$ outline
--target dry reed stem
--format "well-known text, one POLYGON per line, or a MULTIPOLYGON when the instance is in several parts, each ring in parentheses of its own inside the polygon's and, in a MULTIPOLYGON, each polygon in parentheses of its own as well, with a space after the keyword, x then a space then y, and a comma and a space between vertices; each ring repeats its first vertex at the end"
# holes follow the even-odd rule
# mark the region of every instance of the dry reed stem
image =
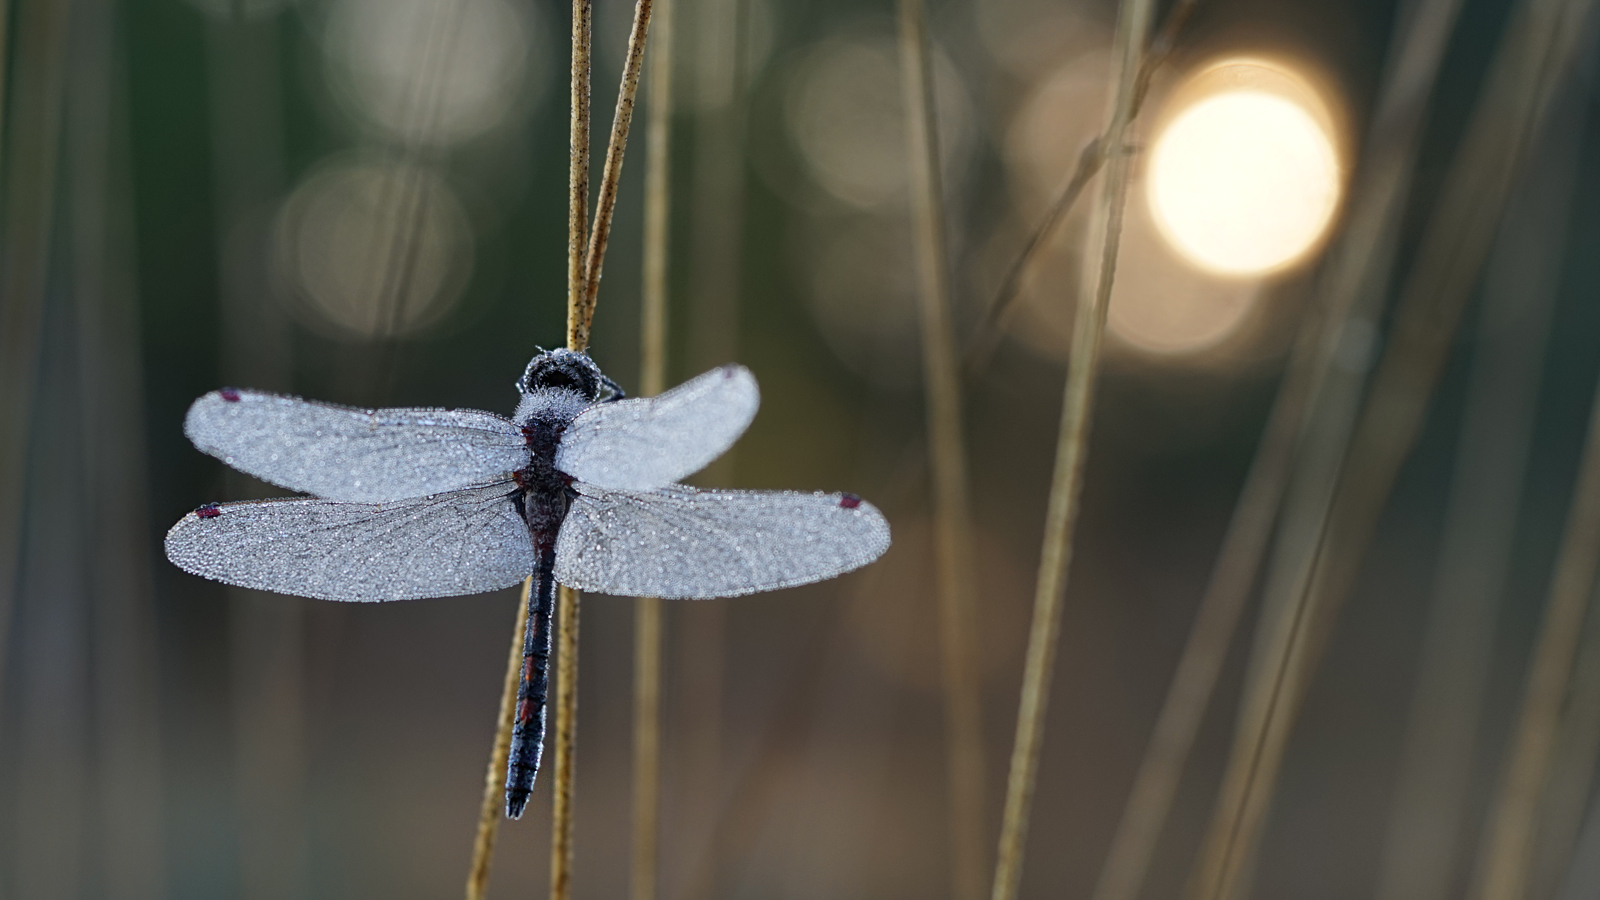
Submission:
MULTIPOLYGON (((660 0, 654 14, 655 37, 649 60, 641 308, 641 393, 648 397, 663 391, 666 378, 666 330, 670 228, 670 199, 672 92, 672 5, 670 0, 660 0)), ((657 892, 659 848, 661 668, 663 612, 660 599, 642 597, 635 600, 633 795, 633 829, 630 900, 654 900, 657 892)))
POLYGON ((584 303, 580 311, 580 325, 584 346, 588 345, 588 335, 599 288, 604 256, 610 232, 628 135, 630 129, 644 58, 646 42, 654 0, 636 0, 627 53, 595 210, 595 219, 590 233, 585 263, 585 288, 584 303))
POLYGON ((1525 895, 1527 874, 1532 855, 1535 821, 1579 644, 1584 617, 1595 590, 1596 571, 1600 568, 1600 392, 1597 388, 1573 500, 1554 571, 1550 594, 1534 653, 1506 768, 1491 816, 1476 875, 1474 896, 1482 900, 1517 900, 1525 895))
POLYGON ((472 863, 467 880, 465 894, 466 900, 483 900, 486 894, 491 864, 504 802, 503 795, 513 728, 515 702, 520 679, 520 666, 532 579, 524 580, 515 616, 514 639, 511 645, 497 720, 499 724, 486 772, 484 788, 474 845, 472 863))
POLYGON ((1596 759, 1600 752, 1600 616, 1593 611, 1600 607, 1600 593, 1590 594, 1588 613, 1572 674, 1571 685, 1550 758, 1549 771, 1542 793, 1537 838, 1528 877, 1526 897, 1555 898, 1573 861, 1594 779, 1596 759))
POLYGON ((670 253, 671 171, 671 129, 673 109, 672 75, 673 57, 673 5, 671 0, 658 0, 654 20, 655 35, 648 76, 643 249, 641 297, 641 394, 651 397, 665 389, 666 365, 667 309, 669 291, 668 268, 670 253))
POLYGON ((1465 411, 1456 441, 1456 458, 1413 692, 1376 896, 1380 900, 1445 900, 1457 890, 1462 832, 1470 794, 1484 700, 1495 647, 1495 625, 1504 597, 1516 537, 1539 390, 1562 262, 1579 143, 1584 119, 1575 79, 1564 87, 1536 156, 1531 158, 1502 219, 1485 275, 1465 411))
POLYGON ((1319 283, 1318 302, 1309 310, 1290 355, 1285 374, 1183 650, 1091 900, 1134 900, 1142 887, 1180 779, 1277 520, 1312 399, 1326 379, 1335 343, 1356 308, 1361 286, 1387 277, 1378 275, 1371 238, 1389 233, 1404 195, 1422 119, 1412 97, 1428 96, 1458 0, 1431 0, 1393 48, 1380 96, 1371 148, 1362 167, 1361 190, 1352 202, 1351 219, 1363 225, 1342 235, 1328 271, 1319 283))
POLYGON ((592 39, 592 0, 573 0, 570 99, 569 199, 567 345, 569 349, 581 351, 588 347, 593 308, 587 300, 585 250, 588 228, 591 99, 590 62, 592 39))
POLYGON ((960 377, 951 320, 946 225, 930 47, 923 0, 900 0, 898 7, 902 82, 907 115, 908 157, 919 282, 918 300, 926 393, 929 452, 934 476, 935 532, 947 752, 952 894, 958 900, 977 900, 982 896, 984 872, 984 766, 978 686, 972 664, 973 604, 972 534, 966 456, 963 443, 960 377))
POLYGON ((660 790, 660 731, 662 616, 661 600, 641 596, 635 600, 633 796, 633 837, 630 896, 634 900, 653 900, 656 894, 658 866, 660 790))
POLYGON ((1367 402, 1339 468, 1337 486, 1316 537, 1310 567, 1289 597, 1261 669, 1262 681, 1250 696, 1252 707, 1235 745, 1213 820, 1189 887, 1190 900, 1222 900, 1236 896, 1259 837, 1288 739, 1307 685, 1399 469, 1416 438, 1465 303, 1476 282, 1477 266, 1492 241, 1509 186, 1548 104, 1553 73, 1566 69, 1573 41, 1562 39, 1559 14, 1530 26, 1527 15, 1506 39, 1482 100, 1444 188, 1402 297, 1396 323, 1367 402))
POLYGON ((1061 608, 1069 569, 1087 451, 1098 360, 1106 310, 1113 285, 1130 162, 1125 142, 1138 93, 1139 65, 1154 5, 1153 0, 1124 0, 1120 5, 1114 50, 1116 91, 1105 141, 1109 154, 1097 234, 1091 234, 1090 248, 1101 243, 1096 285, 1077 306, 1055 465, 1050 494, 1011 763, 991 900, 1016 900, 1019 880, 1061 619, 1061 608))
MULTIPOLYGON (((1023 248, 1006 272, 964 357, 963 368, 969 374, 979 371, 986 365, 998 343, 1011 308, 1020 294, 1022 281, 1037 253, 1077 201, 1086 187, 1108 160, 1108 131, 1093 138, 1080 152, 1074 171, 1041 220, 1023 244, 1023 248)), ((1130 121, 1137 117, 1148 94, 1149 86, 1155 73, 1171 54, 1177 38, 1199 0, 1178 0, 1170 9, 1160 29, 1144 53, 1143 61, 1134 80, 1130 121)))
MULTIPOLYGON (((578 352, 587 350, 594 308, 593 297, 587 290, 585 248, 589 188, 590 100, 590 70, 592 39, 592 0, 572 0, 572 22, 568 277, 567 348, 578 352)), ((557 676, 554 707, 550 897, 554 900, 569 900, 574 854, 574 814, 575 746, 580 592, 562 585, 558 591, 555 649, 557 676)))
POLYGON ((558 592, 556 644, 557 680, 555 695, 555 733, 553 742, 552 793, 553 820, 551 842, 550 897, 554 900, 570 899, 574 856, 575 737, 576 725, 580 592, 562 584, 558 592))
POLYGON ((16 100, 9 108, 9 119, 0 124, 0 136, 6 149, 0 227, 0 386, 0 419, 8 425, 0 430, 0 688, 4 681, 8 632, 14 606, 20 550, 29 427, 33 407, 49 259, 49 247, 56 205, 69 3, 62 0, 24 4, 18 12, 18 33, 11 91, 16 100))

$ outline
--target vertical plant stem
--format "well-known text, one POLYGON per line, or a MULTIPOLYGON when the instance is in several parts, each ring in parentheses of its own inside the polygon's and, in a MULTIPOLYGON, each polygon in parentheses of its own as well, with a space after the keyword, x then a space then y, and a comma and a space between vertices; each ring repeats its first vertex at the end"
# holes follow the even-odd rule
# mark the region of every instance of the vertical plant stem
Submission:
POLYGON ((1534 824, 1579 643, 1585 612, 1594 593, 1596 572, 1600 565, 1600 392, 1597 388, 1571 508, 1556 563, 1550 594, 1530 667, 1519 719, 1479 860, 1474 896, 1482 900, 1517 900, 1525 895, 1527 870, 1532 856, 1534 824))
POLYGON ((1309 564, 1285 598, 1265 654, 1229 764, 1215 814, 1189 887, 1191 900, 1223 900, 1237 896, 1255 852, 1287 744, 1307 686, 1399 470, 1416 439, 1466 301, 1476 283, 1478 267, 1494 235, 1509 187, 1543 118, 1556 73, 1570 64, 1581 0, 1554 11, 1550 0, 1535 0, 1515 14, 1480 103, 1444 187, 1403 293, 1391 338, 1346 451, 1340 453, 1328 505, 1315 530, 1309 564))
POLYGON ((972 662, 972 535, 965 449, 963 445, 960 382, 951 319, 945 214, 930 44, 923 0, 900 0, 898 7, 902 83, 907 117, 908 157, 919 286, 918 292, 930 451, 935 495, 935 557, 937 568, 945 714, 952 896, 958 900, 977 900, 981 897, 984 863, 984 769, 979 698, 972 662))
MULTIPOLYGON (((567 341, 568 350, 583 351, 588 347, 594 306, 586 285, 585 246, 589 182, 590 106, 590 59, 592 40, 592 0, 572 0, 572 26, 567 341)), ((555 652, 557 673, 555 697, 552 790, 553 797, 550 876, 550 900, 570 899, 573 861, 573 810, 575 763, 574 756, 577 707, 578 643, 580 596, 577 591, 562 585, 558 592, 555 652)))
POLYGON ((1119 7, 1114 67, 1115 96, 1107 136, 1109 153, 1096 239, 1100 245, 1097 283, 1077 306, 1054 472, 1049 500, 1039 571, 991 900, 1015 900, 1020 882, 1021 867, 1060 625, 1062 604, 1070 562, 1084 470, 1103 325, 1113 282, 1130 162, 1125 142, 1137 94, 1137 74, 1154 4, 1151 0, 1123 0, 1119 7))
POLYGON ((628 49, 596 205, 595 221, 589 237, 586 259, 584 304, 580 311, 580 326, 585 347, 599 287, 604 253, 608 241, 625 151, 644 59, 646 42, 654 0, 636 0, 635 13, 631 28, 628 49))
POLYGON ((653 900, 656 894, 659 836, 660 776, 660 730, 662 615, 661 601, 657 598, 640 597, 635 600, 633 795, 633 836, 630 896, 633 900, 653 900))
POLYGON ((1388 257, 1375 251, 1391 231, 1405 194, 1425 107, 1459 0, 1426 0, 1391 48, 1359 184, 1351 201, 1350 226, 1338 239, 1291 352, 1286 371, 1181 656, 1091 900, 1134 900, 1142 887, 1186 763, 1268 545, 1315 395, 1328 378, 1338 340, 1350 319, 1372 303, 1371 284, 1387 280, 1388 257))
MULTIPOLYGON (((1445 900, 1455 892, 1461 861, 1463 823, 1470 799, 1484 697, 1495 648, 1495 626, 1505 595, 1518 524, 1545 353, 1567 243, 1568 215, 1586 116, 1580 79, 1570 79, 1550 115, 1550 125, 1508 204, 1485 275, 1466 404, 1459 436, 1426 627, 1424 632, 1376 897, 1380 900, 1445 900)), ((1535 895, 1549 900, 1554 890, 1535 895)))
MULTIPOLYGON (((672 6, 670 0, 660 0, 654 16, 655 40, 649 59, 641 308, 641 394, 651 397, 664 389, 666 377, 666 331, 670 237, 670 203, 672 95, 672 6)), ((662 608, 660 599, 643 597, 635 600, 633 794, 633 838, 630 889, 630 900, 654 900, 657 893, 659 847, 662 608)))
POLYGON ((592 0, 572 0, 571 97, 569 167, 569 202, 567 348, 583 351, 588 347, 593 308, 587 306, 585 247, 588 229, 590 132, 590 59, 592 39, 592 0))
POLYGON ((575 737, 577 708, 577 687, 580 592, 562 584, 558 594, 556 645, 557 676, 555 697, 554 760, 552 775, 553 819, 551 847, 550 896, 553 900, 570 899, 574 854, 575 737))
POLYGON ((525 579, 517 606, 514 631, 498 714, 499 724, 487 769, 472 857, 465 893, 466 900, 483 900, 486 894, 493 854, 504 805, 503 795, 514 721, 514 710, 519 682, 523 643, 532 579, 525 579))
POLYGON ((4 142, 4 185, 0 195, 0 313, 0 421, 7 423, 0 431, 0 688, 4 680, 8 632, 17 598, 17 578, 23 530, 23 507, 29 438, 28 423, 32 420, 57 190, 69 10, 69 0, 43 0, 20 7, 11 88, 16 99, 0 132, 4 142))
POLYGON ((1557 739, 1550 752, 1549 771, 1544 784, 1531 866, 1528 874, 1526 896, 1534 898, 1555 898, 1574 859, 1586 810, 1589 806, 1600 742, 1600 616, 1594 612, 1600 608, 1600 590, 1590 594, 1588 612, 1571 677, 1571 685, 1557 733, 1557 739))
POLYGON ((649 86, 646 128, 646 161, 641 303, 641 394, 652 396, 664 390, 666 377, 666 350, 671 198, 671 128, 674 105, 672 78, 673 56, 673 5, 671 0, 658 0, 654 17, 655 41, 652 48, 647 82, 649 86))

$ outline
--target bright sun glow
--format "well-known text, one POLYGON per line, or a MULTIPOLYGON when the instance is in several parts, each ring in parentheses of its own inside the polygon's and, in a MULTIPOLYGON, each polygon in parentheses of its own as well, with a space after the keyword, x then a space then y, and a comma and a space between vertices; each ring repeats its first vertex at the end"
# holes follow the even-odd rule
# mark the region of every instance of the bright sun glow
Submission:
POLYGON ((1337 206, 1340 185, 1338 160, 1328 133, 1306 109, 1283 96, 1256 90, 1232 90, 1204 97, 1174 117, 1156 140, 1149 160, 1147 197, 1152 215, 1164 236, 1190 260, 1213 271, 1237 275, 1258 274, 1285 266, 1303 254, 1321 236, 1337 206))

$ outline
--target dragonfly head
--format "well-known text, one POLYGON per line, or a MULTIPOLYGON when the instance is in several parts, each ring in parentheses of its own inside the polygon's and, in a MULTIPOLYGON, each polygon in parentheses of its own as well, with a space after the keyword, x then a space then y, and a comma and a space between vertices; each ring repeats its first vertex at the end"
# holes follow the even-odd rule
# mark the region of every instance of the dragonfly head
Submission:
POLYGON ((524 395, 547 389, 560 389, 574 392, 588 402, 600 400, 604 387, 609 381, 591 359, 584 353, 559 348, 541 353, 531 360, 524 374, 517 382, 517 388, 524 395))

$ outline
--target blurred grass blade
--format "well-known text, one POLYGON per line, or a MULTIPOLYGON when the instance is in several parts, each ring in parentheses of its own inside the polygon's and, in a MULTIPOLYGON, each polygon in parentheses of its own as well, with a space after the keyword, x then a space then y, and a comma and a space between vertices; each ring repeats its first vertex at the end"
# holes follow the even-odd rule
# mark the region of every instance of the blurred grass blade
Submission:
POLYGON ((580 312, 581 345, 586 347, 594 309, 620 181, 624 156, 644 60, 646 44, 653 6, 652 0, 636 0, 627 53, 595 210, 595 218, 589 237, 585 260, 585 300, 580 312))
POLYGON ((87 506, 83 546, 88 580, 97 820, 107 900, 157 900, 168 895, 161 745, 159 665, 154 588, 148 550, 154 538, 149 524, 142 354, 139 345, 139 312, 133 288, 134 237, 128 115, 121 85, 124 68, 117 16, 108 0, 76 0, 64 140, 70 197, 72 284, 77 325, 79 442, 84 448, 84 486, 95 501, 87 506))
MULTIPOLYGON (((1108 132, 1094 137, 1080 152, 1076 165, 1064 186, 1049 206, 1044 217, 1032 231, 1004 276, 963 357, 963 371, 972 375, 985 367, 998 344, 1014 303, 1021 294, 1022 285, 1037 252, 1044 246, 1109 157, 1108 132)), ((1147 96, 1154 75, 1170 56, 1177 40, 1199 0, 1176 0, 1169 9, 1160 29, 1150 43, 1134 78, 1130 120, 1137 117, 1147 96)))
POLYGON ((531 578, 524 580, 516 607, 514 629, 497 717, 497 730, 485 776, 485 780, 473 850, 465 891, 465 900, 485 900, 498 832, 505 804, 504 793, 515 714, 516 697, 520 681, 523 641, 528 614, 528 603, 532 582, 531 578))
POLYGON ((0 224, 0 372, 0 420, 10 424, 0 430, 0 685, 3 689, 8 630, 15 610, 29 434, 34 404, 51 239, 55 217, 69 10, 68 0, 31 0, 18 7, 16 45, 10 88, 15 100, 7 111, 10 117, 0 124, 5 165, 0 224))
POLYGON ((1567 697, 1584 618, 1596 586, 1596 574, 1600 567, 1600 393, 1597 389, 1566 527, 1556 561, 1549 596, 1530 666, 1528 679, 1502 780, 1491 812, 1471 894, 1478 900, 1513 900, 1526 896, 1526 880, 1533 850, 1534 828, 1563 706, 1567 697))
POLYGON ((1600 754, 1600 614, 1600 595, 1591 595, 1571 680, 1571 686, 1551 752, 1548 776, 1543 789, 1526 897, 1556 898, 1563 880, 1574 861, 1574 851, 1578 847, 1585 811, 1591 804, 1596 762, 1600 754))
POLYGON ((1291 352, 1284 377, 1181 656, 1095 889, 1094 900, 1134 900, 1141 889, 1185 765, 1272 533, 1313 395, 1328 376, 1336 341, 1353 309, 1361 307, 1359 287, 1387 281, 1387 257, 1379 264, 1370 239, 1391 232, 1399 214, 1414 157, 1423 111, 1459 0, 1429 0, 1397 35, 1379 94, 1379 111, 1351 204, 1350 220, 1361 224, 1361 231, 1346 231, 1337 242, 1291 352))
POLYGON ((1114 278, 1130 164, 1127 138, 1138 94, 1138 72, 1154 7, 1152 0, 1122 0, 1113 54, 1111 117, 1105 133, 1108 158, 1102 197, 1093 222, 1086 258, 1097 259, 1093 283, 1085 278, 1082 299, 1076 306, 1074 330, 1041 556, 992 892, 992 900, 1016 900, 1048 703, 1081 493, 1105 315, 1114 278))
MULTIPOLYGON (((657 0, 654 16, 655 37, 649 56, 646 134, 646 163, 641 301, 641 395, 652 396, 664 390, 666 377, 668 299, 669 295, 671 154, 673 37, 672 28, 673 0, 657 0)), ((658 598, 637 598, 635 604, 633 767, 633 831, 630 900, 656 900, 659 867, 661 772, 660 734, 662 657, 662 604, 658 598)))
POLYGON ((976 632, 972 606, 976 588, 972 565, 973 543, 958 361, 951 321, 946 223, 930 43, 923 0, 899 0, 899 39, 911 189, 910 193, 919 286, 917 292, 935 509, 935 546, 943 677, 952 896, 958 900, 980 900, 985 864, 984 769, 981 714, 971 643, 976 632))
POLYGON ((1497 611, 1506 589, 1552 315, 1567 237, 1568 219, 1585 119, 1578 78, 1571 80, 1550 116, 1550 127, 1509 204, 1485 276, 1481 316, 1435 578, 1377 892, 1377 900, 1446 900, 1458 872, 1462 820, 1469 800, 1479 721, 1492 660, 1497 611))
MULTIPOLYGON (((1481 99, 1447 179, 1403 291, 1391 338, 1350 441, 1333 468, 1329 502, 1309 545, 1314 548, 1285 598, 1267 598, 1279 611, 1269 626, 1256 677, 1247 689, 1246 705, 1213 820, 1188 889, 1191 900, 1225 900, 1236 896, 1254 853, 1296 714, 1327 635, 1352 582, 1398 471, 1414 443, 1451 344, 1462 309, 1477 281, 1477 266, 1493 238, 1510 187, 1543 120, 1557 77, 1571 68, 1577 32, 1590 6, 1588 0, 1533 0, 1515 12, 1481 99)), ((1323 402, 1337 407, 1350 398, 1324 398, 1323 402)))
MULTIPOLYGON (((577 351, 587 350, 594 307, 587 290, 585 256, 589 187, 592 20, 592 0, 573 0, 571 20, 571 113, 570 117, 567 348, 577 351)), ((550 900, 570 900, 574 853, 575 730, 576 726, 580 592, 562 585, 558 590, 555 641, 555 688, 553 724, 552 811, 550 879, 550 900)))

